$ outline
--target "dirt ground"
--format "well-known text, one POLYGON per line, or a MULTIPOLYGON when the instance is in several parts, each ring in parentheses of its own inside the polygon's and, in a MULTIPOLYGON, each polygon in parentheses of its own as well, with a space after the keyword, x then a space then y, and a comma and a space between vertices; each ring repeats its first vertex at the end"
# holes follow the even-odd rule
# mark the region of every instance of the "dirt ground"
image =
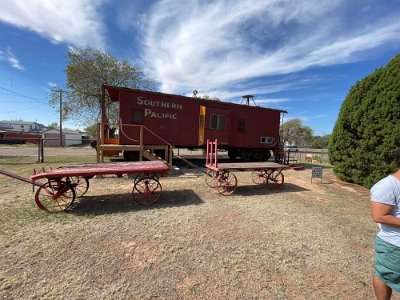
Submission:
MULTIPOLYGON (((253 184, 249 172, 236 173, 239 185, 234 196, 222 196, 205 184, 204 177, 192 168, 160 180, 163 190, 162 199, 152 207, 137 206, 131 199, 132 182, 127 178, 111 178, 91 179, 89 192, 66 213, 46 214, 35 207, 31 186, 6 177, 0 177, 0 299, 202 299, 374 299, 371 283, 373 255, 372 243, 378 228, 370 217, 369 190, 337 180, 329 168, 324 168, 322 184, 318 179, 310 183, 311 169, 285 171, 285 186, 283 190, 272 186, 253 184)), ((29 176, 32 169, 40 166, 26 158, 13 158, 0 155, 0 169, 6 169, 22 176, 29 176)), ((50 159, 43 167, 62 165, 73 161, 69 159, 50 159)), ((73 157, 81 161, 94 161, 94 156, 73 157)), ((400 299, 397 294, 393 299, 400 299)))

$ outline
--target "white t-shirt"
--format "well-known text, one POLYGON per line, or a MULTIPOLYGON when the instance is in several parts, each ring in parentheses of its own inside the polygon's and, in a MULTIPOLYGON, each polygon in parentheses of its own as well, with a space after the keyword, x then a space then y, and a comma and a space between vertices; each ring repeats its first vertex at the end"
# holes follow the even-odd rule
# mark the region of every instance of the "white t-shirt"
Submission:
MULTIPOLYGON (((389 175, 378 182, 371 188, 371 201, 386 204, 393 206, 391 213, 394 216, 400 218, 400 180, 393 176, 389 175)), ((393 226, 384 224, 379 224, 380 231, 378 232, 378 236, 383 240, 395 246, 400 247, 400 227, 393 226)))

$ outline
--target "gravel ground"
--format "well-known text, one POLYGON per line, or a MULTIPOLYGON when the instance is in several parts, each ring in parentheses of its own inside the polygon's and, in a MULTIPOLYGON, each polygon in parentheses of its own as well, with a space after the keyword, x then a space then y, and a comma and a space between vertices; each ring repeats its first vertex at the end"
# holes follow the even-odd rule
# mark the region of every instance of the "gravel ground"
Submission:
MULTIPOLYGON (((285 172, 285 188, 281 190, 271 186, 257 186, 252 183, 248 172, 237 173, 239 186, 234 196, 221 196, 205 185, 204 178, 192 170, 186 170, 185 175, 162 178, 163 193, 161 201, 152 207, 136 206, 131 199, 132 183, 127 180, 112 178, 93 179, 88 193, 68 213, 46 214, 34 207, 30 187, 5 177, 1 178, 0 219, 0 299, 148 299, 152 298, 173 299, 374 299, 371 283, 373 253, 372 244, 377 228, 370 216, 368 190, 336 180, 330 169, 325 169, 323 183, 310 183, 310 170, 297 171, 291 170, 285 172)), ((13 171, 28 177, 30 167, 19 165, 13 171)))

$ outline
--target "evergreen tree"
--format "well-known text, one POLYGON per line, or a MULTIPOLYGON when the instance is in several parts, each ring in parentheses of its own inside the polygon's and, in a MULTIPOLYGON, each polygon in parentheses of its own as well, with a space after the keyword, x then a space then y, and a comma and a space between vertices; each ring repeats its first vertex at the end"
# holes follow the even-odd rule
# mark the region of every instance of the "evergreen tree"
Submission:
POLYGON ((334 167, 334 172, 340 179, 362 185, 369 188, 380 179, 396 169, 392 156, 395 149, 400 147, 400 55, 397 55, 388 65, 377 70, 355 84, 350 90, 340 110, 329 145, 329 154, 330 160, 334 167))

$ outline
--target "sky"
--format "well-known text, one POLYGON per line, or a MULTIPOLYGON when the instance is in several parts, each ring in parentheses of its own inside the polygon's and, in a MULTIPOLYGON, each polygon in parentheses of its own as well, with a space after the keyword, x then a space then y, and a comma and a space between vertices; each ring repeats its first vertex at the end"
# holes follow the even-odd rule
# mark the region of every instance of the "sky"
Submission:
MULTIPOLYGON (((207 95, 229 102, 241 103, 243 95, 253 94, 256 105, 288 111, 283 120, 300 118, 304 125, 311 127, 316 135, 331 134, 341 106, 351 86, 378 68, 385 65, 400 52, 400 0, 333 0, 209 0, 160 0, 156 1, 122 0, 70 0, 66 1, 46 0, 1 0, 0 5, 0 120, 13 120, 34 121, 46 125, 59 121, 59 112, 48 104, 51 89, 66 89, 66 78, 65 69, 68 62, 66 54, 69 49, 90 47, 107 52, 115 57, 140 67, 146 75, 158 81, 160 92, 191 96, 193 90, 198 90, 198 96, 207 95)), ((84 129, 85 125, 76 120, 63 121, 63 127, 84 129)))

